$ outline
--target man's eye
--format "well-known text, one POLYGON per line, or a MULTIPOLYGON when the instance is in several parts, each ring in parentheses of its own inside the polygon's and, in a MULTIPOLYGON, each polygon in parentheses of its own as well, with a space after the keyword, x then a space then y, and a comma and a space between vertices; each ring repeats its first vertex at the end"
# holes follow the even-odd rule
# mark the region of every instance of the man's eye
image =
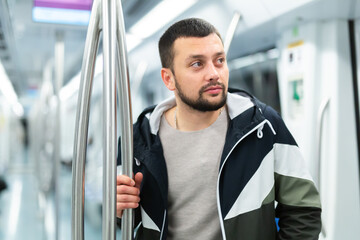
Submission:
POLYGON ((219 58, 218 61, 218 63, 224 63, 225 62, 225 58, 219 58))
POLYGON ((199 62, 195 62, 190 65, 193 67, 200 67, 201 65, 201 63, 199 62))

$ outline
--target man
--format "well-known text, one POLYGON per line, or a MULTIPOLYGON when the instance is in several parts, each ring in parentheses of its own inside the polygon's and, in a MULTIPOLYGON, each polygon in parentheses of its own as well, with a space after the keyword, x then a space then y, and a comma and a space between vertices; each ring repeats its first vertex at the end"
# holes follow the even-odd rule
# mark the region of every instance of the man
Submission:
POLYGON ((211 25, 200 19, 193 18, 180 21, 171 26, 163 35, 159 42, 159 50, 162 63, 161 76, 166 87, 174 93, 174 97, 144 111, 134 126, 134 180, 124 176, 117 176, 117 216, 121 217, 123 209, 136 208, 136 222, 141 224, 137 232, 137 239, 214 239, 270 240, 281 239, 318 239, 321 226, 320 216, 321 212, 319 196, 310 175, 307 171, 297 145, 278 114, 272 109, 244 92, 228 93, 229 73, 220 33, 211 25), (279 218, 279 232, 277 232, 275 217, 279 218))

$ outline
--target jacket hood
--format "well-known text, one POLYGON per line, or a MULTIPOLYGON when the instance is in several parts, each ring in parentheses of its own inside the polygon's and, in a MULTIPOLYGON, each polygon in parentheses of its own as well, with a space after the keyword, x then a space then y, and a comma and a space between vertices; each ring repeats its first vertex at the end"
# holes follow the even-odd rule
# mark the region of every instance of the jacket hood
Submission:
MULTIPOLYGON (((142 112, 139 116, 134 126, 134 144, 139 144, 143 145, 143 149, 149 149, 154 144, 161 144, 158 135, 161 119, 164 112, 176 105, 175 97, 170 97, 157 105, 149 107, 142 112)), ((226 104, 228 113, 230 120, 238 119, 238 121, 242 121, 237 117, 251 108, 255 109, 254 113, 260 111, 260 115, 262 113, 261 109, 266 106, 263 104, 246 91, 240 90, 229 89, 227 96, 226 104)))
MULTIPOLYGON (((245 97, 236 93, 232 93, 228 92, 226 104, 229 116, 231 120, 254 105, 252 98, 245 97)), ((151 114, 147 114, 145 115, 149 120, 151 131, 152 134, 156 135, 159 130, 161 118, 164 112, 176 105, 175 98, 176 97, 172 97, 165 100, 156 106, 151 114)), ((252 97, 251 95, 248 96, 252 97)), ((238 92, 241 93, 243 92, 238 92)))

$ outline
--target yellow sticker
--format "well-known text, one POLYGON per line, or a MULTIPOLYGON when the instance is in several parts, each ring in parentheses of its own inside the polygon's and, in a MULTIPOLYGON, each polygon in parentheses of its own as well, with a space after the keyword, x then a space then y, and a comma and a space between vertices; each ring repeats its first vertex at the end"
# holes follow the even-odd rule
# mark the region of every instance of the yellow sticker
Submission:
POLYGON ((288 46, 286 47, 290 48, 294 48, 304 45, 304 41, 302 40, 301 40, 288 44, 288 46))

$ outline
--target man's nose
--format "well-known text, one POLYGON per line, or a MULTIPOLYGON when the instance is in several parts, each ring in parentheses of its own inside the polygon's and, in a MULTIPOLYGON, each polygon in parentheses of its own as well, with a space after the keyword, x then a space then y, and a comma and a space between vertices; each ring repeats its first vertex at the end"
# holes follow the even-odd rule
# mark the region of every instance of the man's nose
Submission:
POLYGON ((213 63, 209 64, 208 63, 207 71, 207 75, 206 77, 208 81, 217 81, 219 79, 219 75, 218 70, 214 65, 213 63))

